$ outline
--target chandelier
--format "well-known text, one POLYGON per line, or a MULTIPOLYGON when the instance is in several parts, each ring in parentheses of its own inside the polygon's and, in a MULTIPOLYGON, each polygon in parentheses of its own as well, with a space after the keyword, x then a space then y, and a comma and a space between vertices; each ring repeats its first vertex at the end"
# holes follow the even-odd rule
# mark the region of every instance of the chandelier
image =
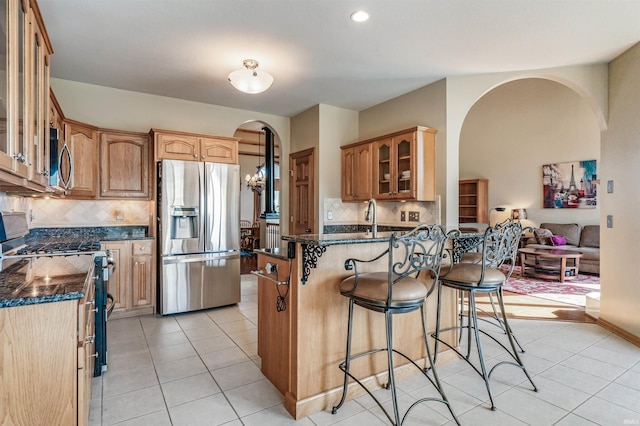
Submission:
POLYGON ((256 173, 252 176, 247 173, 245 180, 248 190, 249 188, 257 194, 260 195, 265 188, 266 184, 265 168, 263 164, 261 164, 261 151, 260 136, 261 132, 258 135, 258 143, 259 149, 258 164, 256 167, 256 173))
POLYGON ((268 73, 258 68, 258 61, 251 59, 247 59, 243 61, 243 68, 230 73, 228 77, 229 82, 239 91, 250 94, 257 94, 265 91, 273 84, 273 77, 268 73))

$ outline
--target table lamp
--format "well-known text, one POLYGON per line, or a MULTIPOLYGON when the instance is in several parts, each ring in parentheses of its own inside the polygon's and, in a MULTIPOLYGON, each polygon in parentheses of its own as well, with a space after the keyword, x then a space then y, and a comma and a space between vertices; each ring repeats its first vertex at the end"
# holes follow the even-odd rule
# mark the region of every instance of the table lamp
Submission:
POLYGON ((518 208, 520 209, 512 209, 511 212, 511 217, 514 221, 519 220, 527 219, 527 214, 526 209, 522 208, 518 208))

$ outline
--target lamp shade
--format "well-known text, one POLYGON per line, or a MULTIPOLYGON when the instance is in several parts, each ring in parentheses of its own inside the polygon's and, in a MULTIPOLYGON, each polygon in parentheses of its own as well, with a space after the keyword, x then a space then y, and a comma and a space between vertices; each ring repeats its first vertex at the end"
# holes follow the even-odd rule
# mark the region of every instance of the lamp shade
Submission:
POLYGON ((512 209, 511 212, 511 218, 514 220, 520 220, 527 219, 527 214, 526 209, 522 208, 518 208, 520 209, 512 209))
POLYGON ((247 59, 243 61, 243 68, 232 72, 229 74, 228 79, 233 86, 238 90, 250 94, 257 94, 265 91, 273 84, 273 77, 268 73, 259 69, 257 60, 247 59))

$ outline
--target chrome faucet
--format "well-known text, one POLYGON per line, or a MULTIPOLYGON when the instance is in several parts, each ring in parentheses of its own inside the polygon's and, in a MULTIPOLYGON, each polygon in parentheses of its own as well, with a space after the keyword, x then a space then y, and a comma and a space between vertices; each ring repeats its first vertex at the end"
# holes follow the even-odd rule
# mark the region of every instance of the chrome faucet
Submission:
POLYGON ((372 222, 372 237, 377 238, 377 205, 375 199, 371 198, 368 202, 367 212, 364 220, 372 222), (373 209, 373 216, 371 214, 373 209))

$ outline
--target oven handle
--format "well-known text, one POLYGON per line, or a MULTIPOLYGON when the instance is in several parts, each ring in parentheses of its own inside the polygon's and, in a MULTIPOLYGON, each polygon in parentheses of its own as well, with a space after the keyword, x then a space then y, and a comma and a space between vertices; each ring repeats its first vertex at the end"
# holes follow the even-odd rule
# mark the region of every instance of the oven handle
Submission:
POLYGON ((113 296, 109 293, 107 293, 107 304, 106 309, 107 319, 110 316, 115 306, 115 301, 113 296))
POLYGON ((116 268, 115 264, 111 263, 110 262, 107 266, 107 276, 110 278, 113 274, 114 273, 116 268))

